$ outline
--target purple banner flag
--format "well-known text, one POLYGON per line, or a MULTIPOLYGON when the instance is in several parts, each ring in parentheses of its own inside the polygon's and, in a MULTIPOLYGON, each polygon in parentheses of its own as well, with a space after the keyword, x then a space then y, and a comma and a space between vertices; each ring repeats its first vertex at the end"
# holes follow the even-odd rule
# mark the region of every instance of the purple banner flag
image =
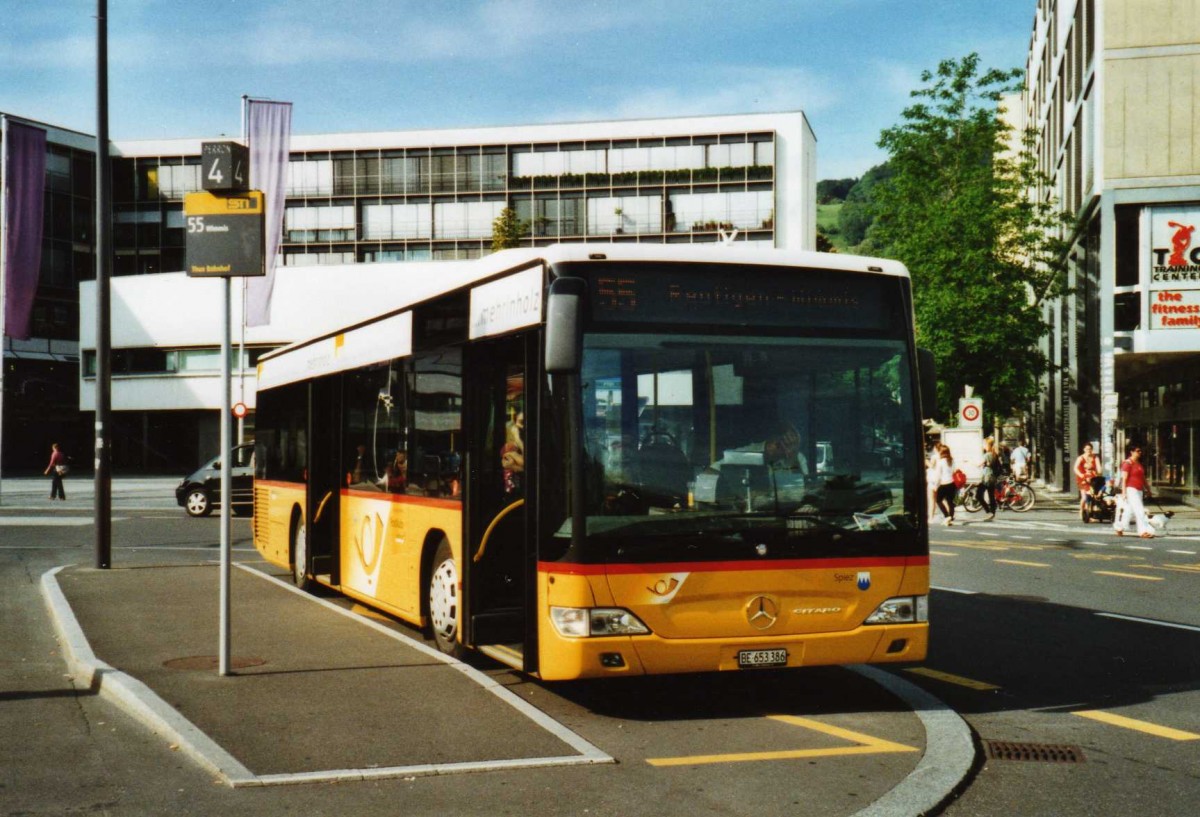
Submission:
POLYGON ((4 127, 4 155, 6 159, 3 174, 5 190, 5 248, 4 280, 5 290, 4 334, 15 339, 29 339, 31 316, 41 266, 46 155, 46 132, 41 129, 6 120, 4 127))
POLYGON ((247 278, 246 324, 251 327, 270 324, 270 304, 274 281, 276 260, 280 249, 287 182, 292 103, 249 100, 247 104, 248 145, 250 154, 250 184, 252 189, 261 190, 265 197, 265 277, 247 278))

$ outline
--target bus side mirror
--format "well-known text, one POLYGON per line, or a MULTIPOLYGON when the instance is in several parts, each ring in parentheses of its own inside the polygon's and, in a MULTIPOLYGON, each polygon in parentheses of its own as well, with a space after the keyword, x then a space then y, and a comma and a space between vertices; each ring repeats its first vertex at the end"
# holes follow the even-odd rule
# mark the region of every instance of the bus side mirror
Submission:
POLYGON ((918 374, 922 407, 922 418, 934 417, 937 401, 937 382, 935 358, 931 350, 923 348, 917 348, 918 374))
POLYGON ((548 297, 545 342, 545 369, 548 374, 570 374, 578 372, 580 367, 582 328, 582 302, 587 283, 581 278, 560 277, 551 283, 548 297))

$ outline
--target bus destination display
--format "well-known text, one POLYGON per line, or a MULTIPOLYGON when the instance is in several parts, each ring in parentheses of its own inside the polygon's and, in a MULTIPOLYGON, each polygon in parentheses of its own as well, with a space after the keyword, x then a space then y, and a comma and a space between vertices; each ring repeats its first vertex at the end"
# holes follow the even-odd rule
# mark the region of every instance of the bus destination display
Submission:
POLYGON ((625 265, 591 273, 588 299, 593 320, 605 323, 643 321, 679 324, 836 327, 855 329, 895 329, 901 301, 898 281, 892 277, 880 275, 855 275, 823 270, 778 270, 770 267, 734 268, 727 265, 703 267, 689 266, 678 275, 662 275, 663 269, 641 271, 637 266, 625 265))

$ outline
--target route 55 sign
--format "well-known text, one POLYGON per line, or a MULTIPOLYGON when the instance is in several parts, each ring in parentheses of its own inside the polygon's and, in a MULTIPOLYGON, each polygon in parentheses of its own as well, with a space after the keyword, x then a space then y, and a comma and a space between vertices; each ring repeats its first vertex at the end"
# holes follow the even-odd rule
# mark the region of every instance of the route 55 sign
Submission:
POLYGON ((959 399, 959 428, 981 428, 983 416, 983 402, 982 398, 974 397, 965 397, 959 399))
POLYGON ((244 192, 248 190, 249 176, 248 148, 236 142, 202 142, 201 146, 202 172, 202 190, 218 192, 244 192))

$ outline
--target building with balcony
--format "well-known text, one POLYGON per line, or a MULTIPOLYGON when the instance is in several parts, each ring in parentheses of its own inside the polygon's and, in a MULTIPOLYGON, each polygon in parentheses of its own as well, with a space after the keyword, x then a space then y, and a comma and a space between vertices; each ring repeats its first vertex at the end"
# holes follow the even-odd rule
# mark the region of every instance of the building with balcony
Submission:
POLYGON ((1070 265, 1072 294, 1046 306, 1044 316, 1050 330, 1045 349, 1057 368, 1049 377, 1029 428, 1045 479, 1064 488, 1072 487, 1071 464, 1085 442, 1099 443, 1106 469, 1116 468, 1131 441, 1144 445, 1152 481, 1194 495, 1200 487, 1195 468, 1200 465, 1200 236, 1192 233, 1200 224, 1200 120, 1195 113, 1195 99, 1200 96, 1200 15, 1187 0, 1037 0, 1022 103, 1023 122, 1037 133, 1037 159, 1050 184, 1036 194, 1057 200, 1075 219, 1070 265))

